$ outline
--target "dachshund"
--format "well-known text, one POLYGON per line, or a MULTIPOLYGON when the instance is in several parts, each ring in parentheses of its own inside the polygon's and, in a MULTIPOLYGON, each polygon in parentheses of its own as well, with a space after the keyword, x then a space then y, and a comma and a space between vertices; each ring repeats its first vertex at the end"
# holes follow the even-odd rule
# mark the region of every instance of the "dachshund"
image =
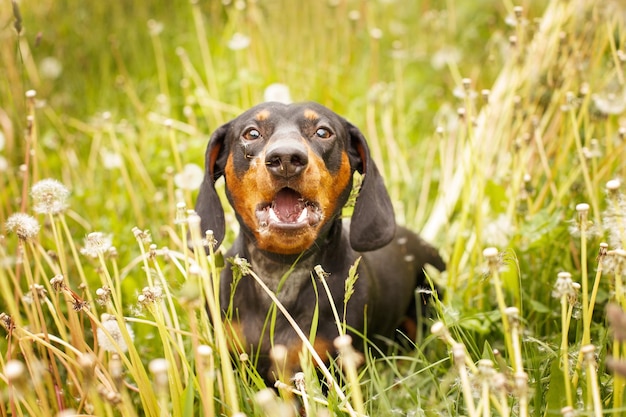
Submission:
MULTIPOLYGON (((339 334, 332 303, 338 312, 344 313, 345 281, 358 258, 358 275, 347 303, 344 320, 358 350, 367 348, 364 338, 379 346, 398 335, 398 328, 410 336, 423 321, 417 314, 417 302, 424 302, 415 290, 434 287, 427 285, 423 268, 427 263, 443 272, 445 265, 437 250, 408 229, 396 225, 393 207, 382 177, 371 156, 365 137, 357 127, 324 106, 313 102, 290 104, 268 102, 256 106, 218 128, 210 138, 205 156, 205 176, 198 195, 195 210, 200 217, 202 231, 211 230, 219 247, 225 236, 225 218, 221 200, 215 186, 217 180, 224 176, 226 196, 240 225, 238 236, 226 255, 227 260, 237 256, 247 260, 253 270, 273 292, 305 333, 313 332, 313 346, 323 359, 334 356, 333 341, 339 334), (344 218, 344 206, 351 200, 355 171, 362 175, 350 220, 344 218), (317 280, 314 270, 318 265, 324 270, 331 295, 330 299, 317 280)), ((296 369, 303 344, 290 324, 279 312, 272 326, 267 325, 268 314, 272 311, 272 301, 253 279, 234 279, 232 267, 221 271, 220 300, 225 319, 229 310, 229 321, 241 349, 256 356, 258 373, 270 382, 275 377, 270 358, 271 346, 282 345, 287 348, 289 367, 296 369)))

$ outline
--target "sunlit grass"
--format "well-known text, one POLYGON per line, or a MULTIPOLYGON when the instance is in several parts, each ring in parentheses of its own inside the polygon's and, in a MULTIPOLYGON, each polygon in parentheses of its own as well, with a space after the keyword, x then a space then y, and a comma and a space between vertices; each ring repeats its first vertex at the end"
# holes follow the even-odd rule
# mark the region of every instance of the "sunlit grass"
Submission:
MULTIPOLYGON (((626 177, 625 17, 620 2, 562 1, 512 3, 505 1, 434 3, 332 1, 318 2, 177 2, 172 7, 134 6, 131 13, 118 3, 70 2, 63 11, 53 2, 20 1, 18 14, 7 4, 0 11, 2 73, 0 84, 0 278, 0 366, 0 416, 52 415, 65 409, 96 416, 227 415, 436 415, 619 415, 624 409, 626 346, 622 310, 626 310, 626 212, 623 181, 626 177), (231 327, 220 316, 218 271, 225 265, 220 252, 203 257, 205 243, 192 213, 208 135, 222 123, 263 99, 267 86, 283 83, 294 101, 314 100, 329 106, 361 128, 384 175, 400 222, 419 230, 449 261, 446 273, 426 272, 446 291, 435 307, 433 326, 410 350, 391 343, 389 352, 366 352, 362 359, 343 338, 337 342, 341 362, 323 365, 310 345, 301 355, 302 372, 295 378, 285 369, 275 390, 267 389, 248 354, 238 354, 231 327), (607 303, 613 306, 610 332, 605 319, 607 303)), ((227 245, 237 232, 234 216, 228 211, 227 245)), ((272 353, 275 365, 285 362, 280 349, 272 353)), ((343 332, 342 310, 336 310, 337 327, 343 332)), ((310 335, 301 334, 304 347, 310 335)))

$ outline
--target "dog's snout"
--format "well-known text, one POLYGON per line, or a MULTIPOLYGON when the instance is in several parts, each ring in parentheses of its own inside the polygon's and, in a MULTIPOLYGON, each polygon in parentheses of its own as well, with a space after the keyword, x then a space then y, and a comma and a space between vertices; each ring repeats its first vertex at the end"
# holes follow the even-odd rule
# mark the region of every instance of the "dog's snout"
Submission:
POLYGON ((297 176, 305 169, 308 163, 308 154, 306 149, 303 145, 295 142, 289 143, 277 143, 266 151, 265 162, 268 170, 277 177, 290 178, 297 176))

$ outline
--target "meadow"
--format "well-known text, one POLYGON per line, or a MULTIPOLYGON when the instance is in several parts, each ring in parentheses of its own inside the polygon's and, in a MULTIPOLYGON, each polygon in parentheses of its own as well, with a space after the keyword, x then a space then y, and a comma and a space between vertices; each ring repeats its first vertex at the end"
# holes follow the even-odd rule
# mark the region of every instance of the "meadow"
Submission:
MULTIPOLYGON (((626 198, 624 192, 626 177, 626 12, 620 0, 489 0, 477 1, 326 0, 318 1, 264 0, 96 2, 73 0, 0 1, 0 326, 0 416, 361 416, 529 416, 622 415, 626 409, 626 198), (302 371, 294 381, 287 374, 275 388, 266 387, 249 355, 231 355, 222 321, 208 319, 219 307, 214 296, 224 260, 219 249, 204 257, 202 237, 192 209, 203 172, 205 147, 212 131, 254 104, 277 97, 297 101, 318 101, 344 116, 365 133, 394 202, 398 222, 410 226, 440 250, 447 263, 446 272, 426 271, 432 281, 445 290, 417 339, 390 345, 388 352, 368 352, 361 358, 347 343, 339 351, 340 360, 319 371, 306 349, 301 354, 302 371)), ((238 230, 232 211, 227 211, 227 247, 238 230)), ((259 279, 252 271, 244 279, 259 279)))

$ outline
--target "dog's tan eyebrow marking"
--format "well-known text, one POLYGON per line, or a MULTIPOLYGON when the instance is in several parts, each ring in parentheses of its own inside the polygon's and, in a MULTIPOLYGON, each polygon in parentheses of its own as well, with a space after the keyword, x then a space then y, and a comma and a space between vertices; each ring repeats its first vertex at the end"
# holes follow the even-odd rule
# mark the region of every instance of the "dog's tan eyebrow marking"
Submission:
POLYGON ((270 116, 270 111, 266 109, 260 111, 255 115, 255 119, 258 121, 262 121, 267 120, 270 116))
POLYGON ((319 114, 313 110, 309 109, 305 109, 304 112, 304 117, 309 120, 318 120, 319 118, 319 114))

